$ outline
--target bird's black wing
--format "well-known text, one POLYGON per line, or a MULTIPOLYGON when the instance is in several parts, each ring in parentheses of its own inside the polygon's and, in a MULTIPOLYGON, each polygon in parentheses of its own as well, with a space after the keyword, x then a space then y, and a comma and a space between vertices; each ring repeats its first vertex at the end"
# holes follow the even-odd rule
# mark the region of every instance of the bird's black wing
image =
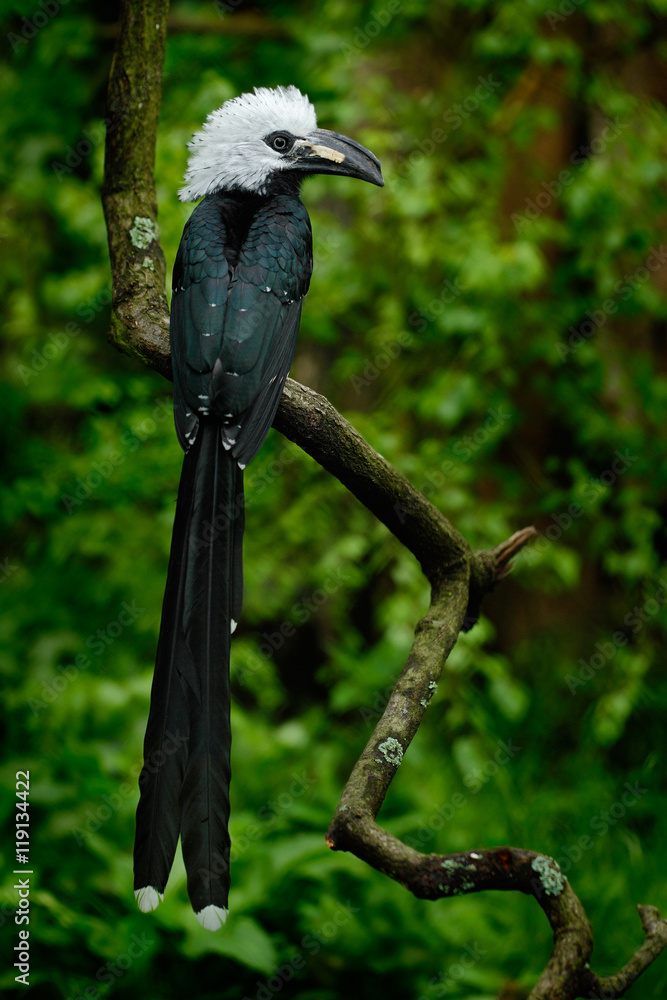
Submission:
POLYGON ((231 282, 231 259, 230 236, 233 231, 236 202, 220 197, 210 197, 199 203, 184 229, 173 270, 170 334, 174 383, 174 407, 176 430, 181 445, 186 452, 194 442, 201 417, 207 414, 211 373, 222 346, 229 289, 231 282))
POLYGON ((296 344, 302 300, 308 289, 312 267, 312 239, 308 214, 298 198, 286 194, 259 201, 245 230, 248 207, 229 196, 211 196, 199 204, 185 229, 174 270, 171 331, 176 423, 179 440, 186 451, 194 440, 201 417, 213 414, 224 429, 223 437, 242 466, 254 457, 271 425, 296 344))
POLYGON ((294 352, 301 313, 301 301, 307 292, 312 268, 312 247, 310 225, 306 210, 297 198, 280 195, 265 203, 255 214, 241 247, 230 285, 222 346, 211 380, 211 408, 223 425, 223 438, 241 466, 247 465, 258 451, 272 423, 294 352))

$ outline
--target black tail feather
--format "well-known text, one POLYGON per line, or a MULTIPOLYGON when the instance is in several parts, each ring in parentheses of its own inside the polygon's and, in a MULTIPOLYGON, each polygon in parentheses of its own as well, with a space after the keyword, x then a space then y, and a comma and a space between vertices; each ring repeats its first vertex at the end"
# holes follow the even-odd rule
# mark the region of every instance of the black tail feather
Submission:
POLYGON ((239 620, 242 608, 243 596, 243 539, 245 523, 244 475, 242 471, 234 461, 236 480, 234 488, 235 495, 233 521, 232 562, 232 584, 231 617, 235 627, 239 620))
POLYGON ((228 831, 231 733, 229 718, 229 659, 231 619, 238 620, 242 595, 241 549, 243 528, 243 476, 234 459, 222 446, 220 430, 214 421, 202 421, 195 443, 185 457, 182 472, 144 754, 135 854, 135 889, 151 886, 163 892, 180 831, 188 881, 188 894, 202 925, 215 930, 224 919, 228 905, 230 840, 228 831), (178 751, 168 757, 164 750, 157 775, 150 772, 148 763, 162 748, 169 733, 181 740, 178 751))
POLYGON ((210 905, 226 910, 228 905, 230 840, 228 832, 231 734, 230 729, 229 658, 231 623, 232 561, 235 505, 236 461, 223 449, 219 427, 212 423, 200 426, 201 452, 193 505, 189 554, 185 576, 184 631, 196 673, 190 680, 188 695, 191 724, 189 754, 180 797, 182 846, 188 878, 188 893, 197 915, 210 905))
POLYGON ((196 464, 186 456, 180 481, 158 645, 151 695, 151 703, 144 744, 144 764, 139 781, 141 794, 137 812, 134 854, 135 892, 142 910, 153 909, 159 902, 153 893, 145 893, 149 888, 163 895, 173 861, 180 830, 179 794, 185 770, 189 732, 189 718, 181 677, 184 659, 189 656, 182 627, 184 599, 184 568, 187 558, 191 501, 196 475, 196 464))

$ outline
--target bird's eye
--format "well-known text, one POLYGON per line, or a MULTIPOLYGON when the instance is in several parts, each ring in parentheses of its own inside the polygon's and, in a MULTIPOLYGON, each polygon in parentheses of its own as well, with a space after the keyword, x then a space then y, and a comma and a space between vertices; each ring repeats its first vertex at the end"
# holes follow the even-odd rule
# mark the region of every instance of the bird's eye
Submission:
POLYGON ((293 146, 296 138, 287 132, 275 132, 266 137, 264 141, 273 149, 278 152, 283 153, 288 152, 293 146))

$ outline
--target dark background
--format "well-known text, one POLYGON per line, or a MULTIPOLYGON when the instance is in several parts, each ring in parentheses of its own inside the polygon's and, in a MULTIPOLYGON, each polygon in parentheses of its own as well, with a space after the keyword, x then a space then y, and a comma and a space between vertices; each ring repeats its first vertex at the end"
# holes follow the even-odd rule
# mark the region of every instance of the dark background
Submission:
MULTIPOLYGON (((338 178, 314 178, 303 188, 315 233, 315 268, 292 375, 328 396, 374 446, 431 497, 475 547, 490 547, 532 522, 541 536, 486 604, 480 624, 460 641, 379 817, 389 830, 429 853, 511 843, 556 856, 588 911, 596 934, 595 971, 614 973, 643 939, 634 904, 664 905, 667 538, 664 531, 667 317, 665 0, 361 2, 248 3, 174 3, 171 17, 156 169, 163 245, 170 265, 191 207, 177 201, 190 136, 213 107, 255 85, 297 84, 316 104, 320 125, 349 134, 374 150, 384 164, 385 190, 338 178)), ((534 900, 507 893, 423 903, 351 856, 328 852, 322 839, 343 784, 405 659, 429 593, 415 561, 337 482, 275 431, 247 473, 246 604, 233 649, 233 885, 228 926, 215 936, 200 929, 189 908, 180 858, 159 911, 144 917, 133 905, 131 863, 136 788, 181 455, 170 418, 170 385, 106 344, 111 289, 101 201, 106 84, 116 31, 115 3, 2 4, 0 88, 0 302, 2 306, 0 652, 4 705, 2 884, 3 990, 46 997, 356 998, 492 1000, 510 979, 524 996, 550 954, 550 929, 534 900), (16 770, 31 774, 31 987, 14 984, 14 787, 16 770)), ((656 999, 667 992, 664 956, 629 995, 656 999)))

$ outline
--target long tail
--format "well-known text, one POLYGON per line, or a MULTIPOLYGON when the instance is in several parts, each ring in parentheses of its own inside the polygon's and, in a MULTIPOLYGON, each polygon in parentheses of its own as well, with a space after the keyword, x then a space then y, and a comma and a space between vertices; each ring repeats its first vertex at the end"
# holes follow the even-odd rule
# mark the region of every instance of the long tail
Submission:
POLYGON ((213 421, 202 421, 195 443, 185 456, 179 489, 148 724, 146 733, 135 846, 135 893, 141 910, 153 910, 162 898, 180 833, 191 903, 202 926, 215 931, 225 921, 228 906, 230 841, 228 833, 231 735, 229 717, 230 702, 229 673, 230 633, 239 617, 242 596, 243 475, 234 458, 223 448, 219 426, 213 421))

